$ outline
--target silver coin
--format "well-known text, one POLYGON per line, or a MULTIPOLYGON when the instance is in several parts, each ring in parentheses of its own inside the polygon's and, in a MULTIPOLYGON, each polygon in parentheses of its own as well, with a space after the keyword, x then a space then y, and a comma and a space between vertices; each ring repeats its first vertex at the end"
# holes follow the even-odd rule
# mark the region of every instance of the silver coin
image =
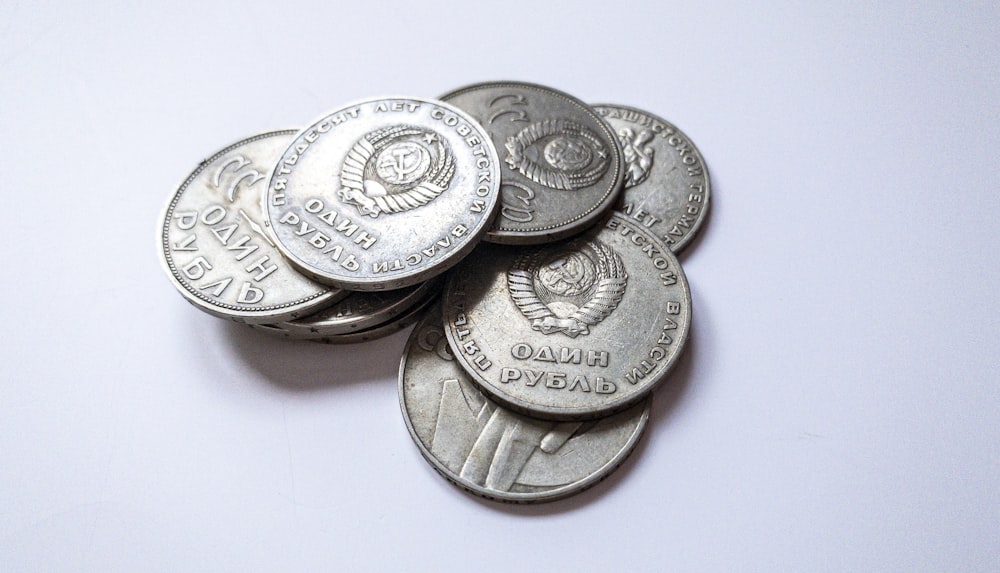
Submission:
POLYGON ((410 335, 400 366, 399 377, 400 405, 407 428, 424 458, 445 478, 471 493, 494 500, 521 503, 553 501, 584 490, 603 479, 622 463, 635 447, 647 423, 651 397, 621 413, 591 422, 553 422, 521 415, 500 406, 483 394, 454 358, 443 330, 440 307, 431 309, 410 335))
POLYGON ((645 111, 620 105, 598 104, 593 107, 617 133, 625 158, 625 176, 624 191, 617 207, 624 215, 647 228, 670 246, 675 254, 685 247, 696 234, 708 212, 710 193, 710 182, 707 168, 699 151, 687 136, 671 123, 645 111))
POLYGON ((358 332, 390 321, 396 316, 406 312, 416 305, 424 301, 432 291, 440 290, 442 277, 437 277, 418 285, 389 291, 353 292, 341 300, 315 314, 291 321, 286 321, 273 326, 283 329, 290 338, 312 339, 358 332))
POLYGON ((471 85, 446 94, 443 99, 470 113, 488 130, 505 162, 501 175, 501 211, 485 240, 489 242, 520 245, 551 242, 581 232, 598 221, 614 204, 621 190, 624 175, 622 155, 617 137, 604 121, 585 103, 563 92, 535 84, 514 82, 494 82, 471 85))
POLYGON ((411 326, 425 316, 428 310, 439 298, 440 290, 438 289, 428 295, 410 309, 394 317, 387 322, 367 329, 347 334, 328 336, 310 340, 310 341, 331 344, 352 344, 365 342, 388 336, 411 326))
POLYGON ((286 130, 264 133, 236 142, 203 161, 185 180, 174 193, 160 217, 158 237, 158 249, 161 261, 173 284, 186 299, 200 309, 213 315, 241 322, 262 323, 291 319, 308 314, 343 297, 346 293, 312 281, 295 271, 280 254, 264 228, 260 202, 263 196, 267 175, 296 132, 286 130))
POLYGON ((299 133, 281 156, 270 177, 265 203, 266 219, 283 253, 297 269, 318 281, 353 290, 371 291, 400 288, 426 281, 454 265, 474 247, 492 222, 499 194, 499 161, 489 136, 469 115, 443 102, 414 98, 384 98, 357 102, 327 114, 299 133))
POLYGON ((450 276, 443 292, 447 335, 461 365, 498 401, 512 409, 536 417, 559 420, 591 419, 617 412, 644 398, 665 376, 678 359, 688 336, 691 317, 691 296, 684 273, 668 247, 649 232, 616 213, 601 225, 570 241, 530 248, 482 247, 450 276))

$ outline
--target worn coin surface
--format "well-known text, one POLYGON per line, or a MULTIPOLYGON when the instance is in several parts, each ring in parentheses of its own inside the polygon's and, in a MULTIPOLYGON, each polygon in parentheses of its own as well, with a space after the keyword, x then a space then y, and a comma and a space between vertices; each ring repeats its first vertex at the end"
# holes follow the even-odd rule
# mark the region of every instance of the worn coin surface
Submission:
POLYGON ((625 163, 624 189, 617 208, 631 219, 647 228, 670 246, 675 253, 684 248, 696 234, 707 214, 709 206, 710 186, 708 171, 701 154, 689 138, 674 125, 652 114, 635 108, 609 104, 599 104, 592 107, 615 129, 622 147, 625 163))
POLYGON ((563 92, 535 84, 515 82, 492 82, 471 85, 446 94, 443 99, 470 113, 488 130, 503 160, 500 212, 485 241, 507 244, 537 244, 554 241, 581 232, 595 223, 615 202, 621 190, 624 172, 622 156, 617 137, 604 121, 585 103, 563 92))
POLYGON ((684 273, 667 246, 643 228, 616 213, 599 226, 569 241, 530 248, 483 245, 448 278, 443 296, 447 336, 461 365, 499 402, 522 413, 547 419, 566 420, 590 419, 611 414, 642 400, 675 364, 686 341, 691 321, 691 297, 684 273))
POLYGON ((395 289, 423 282, 453 266, 475 246, 492 222, 499 194, 499 162, 489 135, 469 115, 445 103, 420 98, 383 98, 356 102, 325 115, 297 135, 277 161, 269 180, 265 204, 266 220, 283 253, 295 267, 315 280, 348 289, 365 291, 395 289))
POLYGON ((399 399, 405 423, 421 454, 441 475, 468 492, 494 500, 522 503, 552 501, 586 489, 607 476, 624 461, 634 448, 647 423, 651 397, 618 414, 588 422, 553 422, 521 415, 500 406, 485 395, 454 359, 442 326, 440 308, 432 308, 410 335, 399 369, 399 399))
POLYGON ((171 198, 161 216, 158 237, 158 249, 161 261, 173 284, 183 296, 197 307, 213 315, 246 323, 264 323, 291 319, 308 314, 345 296, 345 292, 312 281, 298 273, 284 259, 263 227, 263 215, 260 204, 269 172, 296 132, 286 130, 259 134, 232 144, 202 162, 182 183, 171 198))
POLYGON ((285 330, 288 337, 308 339, 353 333, 388 322, 398 315, 405 313, 418 304, 424 301, 432 291, 439 291, 443 278, 437 277, 423 283, 409 287, 387 291, 373 291, 369 292, 353 291, 341 300, 315 314, 274 325, 285 330))

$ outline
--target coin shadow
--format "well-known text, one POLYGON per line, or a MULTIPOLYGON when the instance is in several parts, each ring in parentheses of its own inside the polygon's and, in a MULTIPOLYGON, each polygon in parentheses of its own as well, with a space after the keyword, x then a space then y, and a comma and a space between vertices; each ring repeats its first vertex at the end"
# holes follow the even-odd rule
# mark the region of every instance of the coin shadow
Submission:
POLYGON ((399 360, 407 338, 412 327, 408 327, 385 337, 356 344, 327 344, 304 340, 283 339, 236 323, 226 323, 225 334, 235 355, 247 366, 259 374, 266 382, 285 391, 298 392, 308 392, 352 384, 367 384, 397 377, 399 360))

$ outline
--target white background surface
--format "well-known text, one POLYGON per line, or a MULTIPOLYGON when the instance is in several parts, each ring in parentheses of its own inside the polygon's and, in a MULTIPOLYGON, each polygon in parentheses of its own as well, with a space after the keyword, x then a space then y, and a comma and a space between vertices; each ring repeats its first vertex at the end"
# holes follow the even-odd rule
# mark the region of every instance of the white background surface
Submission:
POLYGON ((489 10, 433 3, 318 2, 299 7, 248 1, 224 6, 8 2, 0 4, 0 161, 5 199, 0 221, 6 327, 0 350, 0 571, 378 570, 981 571, 1000 569, 1000 392, 998 388, 1000 251, 1000 10, 995 3, 851 3, 835 8, 812 3, 716 4, 494 2, 489 10), (710 220, 682 258, 695 302, 693 337, 685 360, 656 398, 651 426, 635 454, 614 476, 588 492, 560 502, 532 507, 498 505, 467 496, 437 476, 413 446, 398 410, 395 373, 406 333, 367 345, 336 347, 278 341, 200 313, 174 292, 155 256, 156 219, 172 190, 203 156, 256 131, 299 125, 344 102, 385 93, 433 96, 469 82, 516 78, 552 85, 588 101, 618 102, 648 109, 675 123, 695 141, 706 159, 714 185, 710 220))

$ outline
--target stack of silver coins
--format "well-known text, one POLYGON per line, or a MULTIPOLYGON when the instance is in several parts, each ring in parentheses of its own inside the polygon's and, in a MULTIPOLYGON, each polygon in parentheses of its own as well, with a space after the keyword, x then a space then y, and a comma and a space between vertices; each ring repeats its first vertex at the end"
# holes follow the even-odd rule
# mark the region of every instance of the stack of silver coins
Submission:
POLYGON ((236 142, 200 163, 172 195, 160 219, 158 249, 166 272, 179 292, 199 309, 283 338, 357 344, 415 324, 399 367, 399 398, 405 424, 423 457, 448 480, 476 495, 507 502, 547 502, 584 490, 615 470, 633 450, 647 423, 653 389, 665 380, 681 354, 691 326, 691 298, 686 278, 675 256, 694 237, 708 209, 710 186, 704 161, 692 142, 676 127, 650 113, 618 105, 589 105, 556 89, 520 82, 489 82, 465 87, 436 99, 395 97, 361 100, 324 114, 304 129, 267 132, 236 142))

